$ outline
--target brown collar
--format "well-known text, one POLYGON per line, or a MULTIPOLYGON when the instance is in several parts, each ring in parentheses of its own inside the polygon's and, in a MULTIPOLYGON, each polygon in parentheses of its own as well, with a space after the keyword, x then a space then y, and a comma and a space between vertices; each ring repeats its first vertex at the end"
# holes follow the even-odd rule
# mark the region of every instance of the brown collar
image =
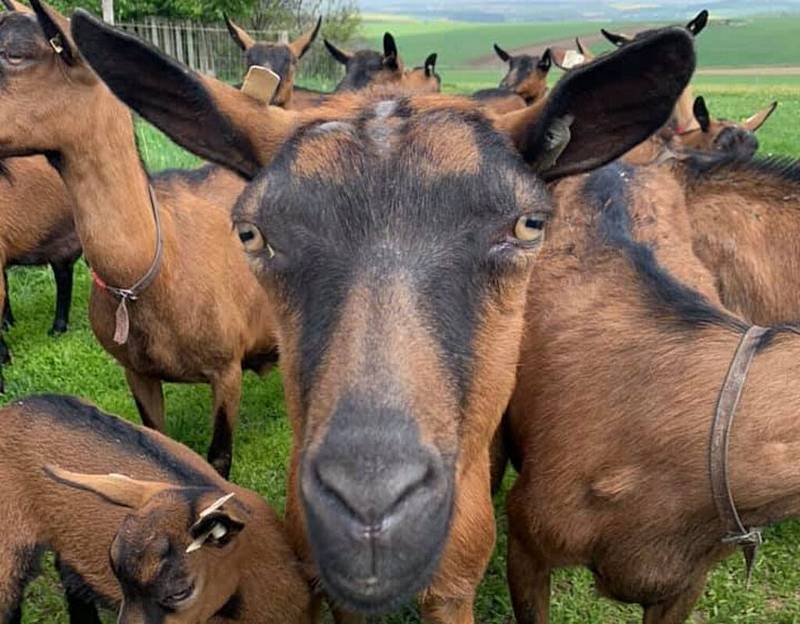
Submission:
POLYGON ((753 566, 758 548, 762 541, 761 529, 745 527, 737 510, 731 489, 728 474, 728 456, 730 435, 737 407, 740 400, 749 369, 762 338, 769 329, 759 326, 751 326, 742 337, 726 375, 718 398, 714 420, 712 425, 709 452, 709 475, 714 502, 718 515, 725 527, 727 533, 722 542, 742 547, 747 569, 747 582, 749 586, 753 566))
POLYGON ((156 248, 153 260, 147 271, 135 284, 128 288, 121 288, 109 285, 92 269, 92 278, 97 287, 117 297, 120 301, 115 314, 115 332, 113 338, 114 342, 121 345, 126 343, 129 335, 130 325, 129 314, 127 308, 127 301, 135 301, 140 295, 145 290, 152 284, 160 269, 163 253, 163 243, 158 205, 153 187, 148 183, 148 190, 156 231, 156 248))

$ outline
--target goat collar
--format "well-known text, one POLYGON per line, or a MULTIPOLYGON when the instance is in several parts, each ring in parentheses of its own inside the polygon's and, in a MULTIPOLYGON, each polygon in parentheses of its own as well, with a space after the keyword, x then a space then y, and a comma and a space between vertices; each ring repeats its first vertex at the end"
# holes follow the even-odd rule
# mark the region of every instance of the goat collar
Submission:
POLYGON ((163 243, 158 203, 152 185, 148 183, 148 192, 156 230, 156 248, 154 257, 150 266, 144 275, 134 284, 128 288, 122 288, 109 285, 101 279, 94 269, 91 270, 93 280, 98 288, 111 294, 120 300, 115 315, 115 330, 113 338, 115 343, 121 345, 126 343, 129 337, 130 321, 127 306, 127 301, 134 301, 151 285, 158 273, 162 264, 163 248, 163 243))
POLYGON ((719 517, 725 527, 727 534, 721 541, 741 547, 745 558, 747 572, 747 584, 749 585, 758 549, 762 542, 761 528, 745 528, 737 509, 730 484, 728 472, 728 456, 730 435, 737 407, 740 400, 749 369, 761 339, 769 329, 754 325, 749 328, 742 337, 729 367, 718 398, 714 420, 712 425, 709 452, 709 474, 714 503, 719 517))

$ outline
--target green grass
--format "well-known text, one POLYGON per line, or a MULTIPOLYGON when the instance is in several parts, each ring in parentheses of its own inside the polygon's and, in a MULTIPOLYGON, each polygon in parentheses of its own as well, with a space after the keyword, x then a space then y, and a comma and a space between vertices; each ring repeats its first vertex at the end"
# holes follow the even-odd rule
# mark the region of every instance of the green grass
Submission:
MULTIPOLYGON (((55 301, 52 274, 42 269, 11 270, 10 287, 18 323, 6 336, 15 360, 6 369, 7 392, 0 404, 34 392, 59 392, 87 397, 107 410, 135 421, 138 417, 119 366, 97 345, 87 321, 87 299, 91 283, 85 265, 80 261, 76 273, 75 298, 70 332, 58 338, 47 337, 55 301)), ((770 530, 750 591, 745 590, 741 559, 733 558, 715 572, 697 609, 695 621, 734 624, 786 624, 800 622, 800 524, 789 522, 770 530)), ((240 422, 236 436, 236 450, 232 479, 261 493, 280 511, 285 503, 285 478, 290 439, 279 374, 275 372, 263 379, 248 373, 245 377, 240 422)), ((773 98, 782 101, 777 113, 759 134, 764 151, 800 156, 800 91, 796 82, 752 84, 739 81, 725 86, 716 79, 700 79, 695 90, 705 95, 712 113, 733 118, 744 118, 773 98)), ((635 623, 641 620, 637 607, 619 605, 596 597, 589 574, 582 570, 563 570, 554 576, 552 622, 563 624, 635 623)), ((203 454, 210 440, 210 392, 206 386, 167 384, 166 389, 169 434, 203 454)), ((496 502, 499 531, 498 548, 478 594, 477 619, 484 624, 508 624, 511 612, 504 567, 505 520, 502 495, 496 502)), ((26 598, 24 622, 28 624, 67 624, 61 590, 49 564, 43 577, 31 585, 26 598)), ((140 147, 147 165, 153 169, 175 166, 191 166, 199 161, 176 147, 151 127, 140 125, 140 147)), ((383 620, 392 624, 418 622, 414 609, 383 620)), ((110 614, 105 622, 114 622, 110 614)))
MULTIPOLYGON (((361 35, 372 48, 380 49, 383 32, 388 31, 395 35, 400 53, 408 65, 418 65, 431 52, 439 52, 440 64, 443 69, 465 69, 471 60, 493 54, 492 43, 496 42, 508 49, 582 35, 598 33, 600 27, 634 34, 641 26, 633 23, 617 24, 581 21, 572 22, 510 23, 487 24, 438 20, 425 21, 403 18, 395 20, 388 16, 377 16, 377 19, 364 19, 361 35)), ((800 30, 800 15, 776 17, 755 17, 728 25, 713 21, 698 38, 698 55, 701 67, 736 67, 788 65, 795 66, 800 64, 797 35, 800 30)), ((610 45, 601 44, 593 47, 598 51, 610 49, 610 45)))

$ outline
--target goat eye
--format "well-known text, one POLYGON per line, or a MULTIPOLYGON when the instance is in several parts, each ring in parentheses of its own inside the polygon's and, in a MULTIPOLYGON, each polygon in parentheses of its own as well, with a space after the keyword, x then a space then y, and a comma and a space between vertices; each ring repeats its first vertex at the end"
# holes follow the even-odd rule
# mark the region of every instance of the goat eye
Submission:
POLYGON ((265 250, 269 258, 272 258, 275 254, 273 249, 266 241, 258 227, 251 223, 245 222, 240 222, 235 225, 238 236, 245 250, 250 253, 256 253, 265 250))
POLYGON ((515 237, 519 240, 528 243, 539 240, 543 236, 543 232, 546 221, 546 216, 539 214, 531 214, 520 216, 515 225, 514 232, 515 237))

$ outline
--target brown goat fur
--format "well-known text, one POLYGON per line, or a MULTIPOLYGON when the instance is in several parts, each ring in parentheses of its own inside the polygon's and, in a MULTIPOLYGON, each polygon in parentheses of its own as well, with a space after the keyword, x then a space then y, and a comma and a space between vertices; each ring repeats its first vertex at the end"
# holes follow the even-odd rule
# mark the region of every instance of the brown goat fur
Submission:
POLYGON ((483 104, 485 108, 496 114, 503 114, 529 106, 539 101, 546 96, 547 88, 547 77, 551 64, 551 53, 549 49, 545 50, 541 57, 524 54, 520 55, 512 55, 495 44, 494 49, 498 56, 509 65, 509 70, 496 89, 485 89, 474 93, 472 97, 483 104))
MULTIPOLYGON (((163 256, 155 281, 134 301, 128 302, 130 333, 125 344, 116 344, 114 337, 119 300, 95 281, 89 305, 91 325, 100 343, 123 367, 144 423, 163 431, 165 419, 161 381, 211 383, 214 396, 214 435, 208 457, 224 475, 229 470, 243 367, 261 370, 274 363, 276 343, 266 295, 249 271, 236 235, 231 228, 230 208, 245 182, 233 173, 209 166, 190 172, 171 172, 149 179, 138 158, 131 114, 87 66, 70 40, 67 21, 48 7, 36 4, 37 16, 12 12, 0 15, 0 39, 27 60, 18 67, 2 66, 4 91, 15 95, 3 98, 0 112, 3 155, 51 153, 75 202, 75 221, 87 260, 103 283, 127 288, 143 276, 153 261, 157 237, 147 184, 152 184, 161 221, 163 256), (58 55, 47 41, 54 36, 60 39, 62 52, 58 55), (79 117, 71 114, 76 108, 84 111, 79 117)), ((244 95, 256 111, 264 106, 244 95)), ((269 144, 270 133, 265 131, 258 139, 269 144)))
POLYGON ((364 615, 389 610, 419 593, 423 617, 432 623, 471 624, 475 588, 491 554, 494 531, 489 484, 489 445, 514 384, 526 285, 551 205, 542 181, 601 166, 641 141, 666 120, 678 94, 691 75, 694 59, 692 41, 682 30, 669 30, 577 71, 561 82, 546 104, 512 120, 488 115, 471 99, 440 95, 410 96, 389 88, 342 95, 315 109, 293 114, 271 106, 252 111, 240 93, 190 72, 125 33, 117 32, 84 12, 75 13, 71 28, 82 53, 117 95, 180 144, 254 178, 238 202, 233 217, 253 269, 268 293, 277 326, 287 405, 294 435, 287 499, 287 521, 295 551, 315 568, 324 588, 340 606, 364 615), (555 159, 540 158, 550 148, 546 130, 568 114, 572 138, 555 159), (182 123, 188 106, 198 106, 209 123, 182 123), (143 90, 140 80, 172 85, 171 90, 143 90), (594 97, 616 81, 615 98, 594 97), (546 162, 536 176, 531 163, 546 162))
POLYGON ((437 58, 437 53, 431 53, 425 60, 423 65, 406 71, 401 81, 403 88, 410 93, 424 94, 427 93, 439 93, 441 90, 441 78, 435 70, 437 58))
MULTIPOLYGON (((257 41, 242 28, 226 16, 226 24, 232 37, 245 53, 245 61, 248 68, 254 65, 265 67, 276 73, 280 77, 280 82, 272 98, 271 104, 287 108, 301 108, 309 99, 301 95, 295 103, 295 82, 299 61, 308 50, 318 34, 322 21, 321 16, 317 21, 312 29, 302 34, 290 43, 277 43, 257 41)), ((318 97, 322 97, 321 93, 305 90, 305 93, 314 93, 318 97)))
POLYGON ((0 545, 0 622, 16 622, 26 584, 33 579, 42 550, 54 551, 72 610, 79 603, 91 614, 96 606, 122 607, 119 624, 139 622, 174 624, 224 623, 232 620, 245 623, 310 623, 310 594, 279 518, 258 494, 223 480, 198 454, 158 433, 123 421, 72 397, 49 395, 18 400, 0 410, 4 434, 0 440, 0 488, 5 503, 0 508, 0 520, 13 529, 0 545), (225 534, 218 539, 209 534, 192 553, 186 548, 211 526, 219 522, 225 534), (235 496, 202 521, 199 513, 228 493, 235 496))
MULTIPOLYGON (((36 157, 6 159, 1 165, 4 170, 0 176, 0 310, 4 312, 2 321, 11 322, 10 305, 4 277, 7 268, 16 265, 34 265, 51 264, 56 278, 57 295, 55 317, 51 333, 66 332, 71 301, 73 265, 82 252, 72 216, 72 201, 57 173, 42 156, 36 157)), ((10 357, 0 334, 0 365, 8 362, 10 357)), ((3 391, 2 371, 0 373, 0 392, 3 391)))
MULTIPOLYGON (((560 182, 555 191, 556 215, 548 231, 539 269, 531 278, 518 382, 509 407, 509 436, 520 475, 509 496, 509 578, 518 623, 548 622, 549 580, 553 568, 578 565, 591 566, 601 593, 619 600, 643 604, 645 624, 682 624, 703 589, 707 572, 734 549, 722 541, 726 530, 715 509, 708 479, 708 437, 723 379, 747 324, 721 309, 668 273, 649 247, 635 240, 637 220, 651 211, 646 201, 660 173, 616 163, 589 175, 560 182)), ((793 332, 774 328, 760 346, 745 385, 730 448, 731 488, 746 526, 762 526, 800 513, 800 481, 794 448, 798 446, 795 407, 800 399, 800 388, 784 381, 795 374, 800 340, 793 332)))

